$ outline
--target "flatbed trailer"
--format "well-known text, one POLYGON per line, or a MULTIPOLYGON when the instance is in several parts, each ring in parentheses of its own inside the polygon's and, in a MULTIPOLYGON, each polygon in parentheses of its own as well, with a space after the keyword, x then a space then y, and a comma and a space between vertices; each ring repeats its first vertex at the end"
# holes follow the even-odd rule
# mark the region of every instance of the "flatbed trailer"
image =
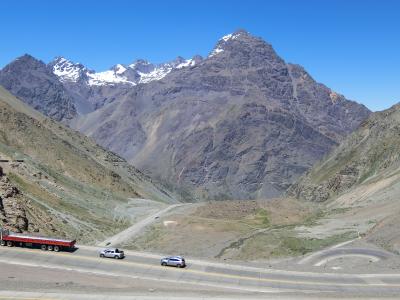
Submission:
POLYGON ((24 247, 25 246, 39 246, 43 250, 53 251, 58 252, 64 250, 71 251, 75 246, 76 240, 67 240, 51 238, 43 237, 29 236, 20 234, 12 233, 7 230, 0 229, 0 245, 9 247, 18 246, 24 247))

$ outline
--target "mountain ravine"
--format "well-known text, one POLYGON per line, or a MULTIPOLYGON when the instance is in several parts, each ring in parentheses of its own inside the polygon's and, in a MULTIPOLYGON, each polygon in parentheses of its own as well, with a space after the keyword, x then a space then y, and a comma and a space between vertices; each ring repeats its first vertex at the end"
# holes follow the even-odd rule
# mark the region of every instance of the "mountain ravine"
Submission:
POLYGON ((358 126, 371 112, 364 106, 349 100, 316 81, 300 66, 287 63, 277 55, 271 45, 245 31, 241 30, 220 39, 208 57, 202 59, 198 57, 188 60, 180 59, 173 63, 154 66, 142 61, 127 65, 117 65, 108 71, 99 73, 89 71, 83 66, 58 59, 48 65, 59 79, 66 93, 72 97, 78 115, 67 123, 72 127, 95 139, 97 143, 117 153, 141 170, 164 183, 190 201, 212 199, 247 199, 279 196, 300 176, 358 126), (81 104, 88 99, 89 104, 81 104))

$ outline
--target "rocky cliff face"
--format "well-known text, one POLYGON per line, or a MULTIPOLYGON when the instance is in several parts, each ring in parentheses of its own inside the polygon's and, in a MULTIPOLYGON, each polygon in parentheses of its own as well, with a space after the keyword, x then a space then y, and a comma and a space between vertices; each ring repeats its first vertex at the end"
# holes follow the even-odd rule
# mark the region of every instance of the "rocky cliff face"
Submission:
POLYGON ((50 117, 58 121, 62 121, 65 123, 72 119, 77 114, 73 98, 63 86, 56 75, 54 75, 52 69, 42 62, 29 55, 24 55, 6 66, 0 70, 0 84, 16 96, 32 107, 50 117))
POLYGON ((370 112, 363 106, 348 100, 321 84, 314 81, 302 67, 287 63, 277 55, 271 45, 242 30, 221 39, 207 58, 192 66, 174 70, 160 80, 132 87, 119 99, 73 122, 72 126, 92 137, 100 144, 120 154, 135 165, 172 186, 192 199, 244 199, 280 196, 295 180, 328 152, 345 136, 357 127, 370 112))
POLYGON ((362 184, 381 180, 398 173, 400 169, 400 141, 399 137, 400 127, 400 105, 395 105, 390 109, 372 114, 368 119, 364 121, 358 129, 350 135, 328 156, 314 167, 288 190, 288 194, 303 199, 311 201, 322 202, 349 191, 353 188, 362 184))
POLYGON ((23 204, 23 198, 20 194, 19 190, 14 186, 12 185, 7 177, 3 172, 3 170, 0 166, 0 227, 11 230, 15 232, 23 232, 28 230, 28 222, 23 204))

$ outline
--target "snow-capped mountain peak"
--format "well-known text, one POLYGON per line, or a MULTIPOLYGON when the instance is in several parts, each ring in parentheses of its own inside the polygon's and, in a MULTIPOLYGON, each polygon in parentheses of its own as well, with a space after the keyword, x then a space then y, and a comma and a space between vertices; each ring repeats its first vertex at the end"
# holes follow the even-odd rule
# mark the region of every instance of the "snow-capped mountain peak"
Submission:
POLYGON ((68 60, 63 57, 58 57, 50 64, 53 70, 53 73, 59 77, 61 82, 62 81, 68 81, 77 82, 82 75, 88 71, 82 64, 78 63, 74 63, 69 60, 68 60))
POLYGON ((216 55, 225 51, 224 46, 231 41, 239 39, 242 36, 248 35, 249 34, 245 31, 243 30, 239 30, 233 33, 229 34, 228 34, 219 39, 219 40, 217 44, 208 57, 212 57, 216 55))
POLYGON ((114 70, 116 74, 120 74, 124 73, 127 69, 126 67, 120 64, 117 64, 114 68, 113 66, 113 70, 114 70))
POLYGON ((174 60, 170 62, 161 64, 153 64, 145 60, 140 59, 128 65, 118 64, 114 66, 109 70, 101 72, 97 72, 89 70, 82 65, 74 63, 62 57, 56 58, 51 64, 53 69, 53 73, 59 77, 62 82, 76 82, 82 78, 86 81, 89 86, 113 85, 118 84, 125 84, 136 85, 140 83, 146 83, 164 78, 168 74, 175 69, 180 69, 193 66, 203 59, 199 56, 195 56, 194 58, 186 60, 182 57, 178 57, 174 60))

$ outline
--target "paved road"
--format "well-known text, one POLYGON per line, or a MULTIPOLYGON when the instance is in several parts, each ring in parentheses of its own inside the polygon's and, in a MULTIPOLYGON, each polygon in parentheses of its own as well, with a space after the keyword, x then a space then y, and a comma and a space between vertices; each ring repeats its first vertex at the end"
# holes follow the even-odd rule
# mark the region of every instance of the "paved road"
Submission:
POLYGON ((348 244, 352 243, 354 240, 346 242, 336 245, 330 248, 319 251, 311 254, 302 259, 297 263, 302 264, 307 264, 315 266, 321 266, 332 260, 339 258, 348 257, 363 257, 375 262, 387 259, 394 255, 384 250, 366 248, 344 247, 348 244))
POLYGON ((62 253, 46 252, 36 249, 0 247, 0 266, 12 265, 19 267, 44 268, 63 276, 64 273, 73 272, 94 276, 109 276, 115 278, 135 280, 143 280, 149 284, 154 284, 154 287, 163 286, 171 286, 175 289, 186 286, 194 286, 204 288, 209 291, 216 290, 224 290, 232 292, 263 293, 275 294, 284 293, 293 293, 297 296, 317 293, 336 294, 344 296, 392 296, 400 294, 400 274, 369 274, 359 275, 297 272, 250 267, 217 263, 188 259, 188 267, 184 269, 165 267, 159 266, 159 257, 151 254, 132 252, 127 251, 127 258, 123 260, 105 259, 98 258, 97 248, 87 247, 82 247, 74 253, 62 253))
POLYGON ((186 203, 184 204, 175 204, 168 207, 156 213, 151 215, 140 221, 136 223, 130 227, 98 244, 100 246, 106 246, 113 247, 117 246, 124 241, 128 241, 132 239, 144 230, 144 228, 150 225, 155 222, 158 218, 175 208, 180 206, 187 205, 186 203))

